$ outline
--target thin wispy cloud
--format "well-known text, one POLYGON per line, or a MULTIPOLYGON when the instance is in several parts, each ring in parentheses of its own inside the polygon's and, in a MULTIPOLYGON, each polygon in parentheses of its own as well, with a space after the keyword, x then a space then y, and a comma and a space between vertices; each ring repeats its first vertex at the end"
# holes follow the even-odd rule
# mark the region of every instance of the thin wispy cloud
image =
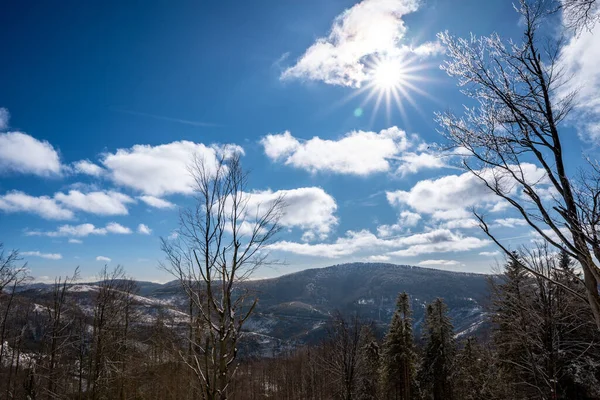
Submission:
POLYGON ((58 260, 62 259, 62 255, 59 253, 43 253, 39 251, 28 251, 20 253, 22 256, 29 257, 37 257, 52 260, 58 260))
POLYGON ((223 127, 223 125, 215 123, 203 121, 197 121, 178 118, 171 117, 162 115, 122 109, 119 109, 115 111, 127 114, 138 116, 145 117, 172 122, 198 127, 223 127))

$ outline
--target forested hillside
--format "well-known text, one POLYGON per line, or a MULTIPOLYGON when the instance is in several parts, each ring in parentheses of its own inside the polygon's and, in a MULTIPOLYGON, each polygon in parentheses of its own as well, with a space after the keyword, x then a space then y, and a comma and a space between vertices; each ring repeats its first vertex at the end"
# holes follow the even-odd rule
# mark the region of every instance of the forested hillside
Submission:
MULTIPOLYGON (((508 263, 503 276, 486 276, 404 266, 357 263, 303 271, 273 279, 246 282, 244 290, 258 296, 260 306, 244 327, 229 396, 233 399, 263 399, 402 398, 428 398, 428 393, 454 393, 455 399, 513 399, 522 394, 533 397, 540 391, 549 396, 556 390, 565 399, 596 399, 600 373, 600 339, 584 302, 579 302, 546 280, 531 277, 518 264, 508 263), (379 304, 373 300, 372 293, 379 293, 379 304)), ((23 285, 3 294, 1 373, 3 385, 1 389, 7 398, 110 398, 174 399, 195 397, 200 389, 186 362, 194 348, 189 346, 188 335, 203 335, 189 328, 195 319, 186 311, 186 295, 175 281, 164 285, 126 280, 123 269, 104 270, 104 280, 93 283, 79 283, 69 279, 52 284, 23 285)), ((561 259, 540 251, 535 259, 544 259, 539 272, 580 293, 583 287, 572 279, 572 263, 566 255, 561 259)))

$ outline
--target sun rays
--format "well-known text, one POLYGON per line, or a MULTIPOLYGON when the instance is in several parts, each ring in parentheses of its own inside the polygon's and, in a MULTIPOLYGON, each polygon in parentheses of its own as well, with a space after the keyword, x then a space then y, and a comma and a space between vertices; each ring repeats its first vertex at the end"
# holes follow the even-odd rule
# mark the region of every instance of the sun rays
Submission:
POLYGON ((432 65, 425 63, 418 57, 404 57, 397 55, 395 56, 374 56, 364 63, 365 73, 366 78, 358 89, 344 99, 341 103, 346 103, 352 99, 365 95, 357 109, 361 111, 360 116, 369 104, 373 104, 370 118, 372 123, 383 107, 389 123, 393 113, 393 109, 397 109, 403 119, 407 120, 407 104, 420 114, 422 113, 415 99, 416 95, 433 99, 424 88, 432 79, 428 77, 426 70, 431 69, 432 65))

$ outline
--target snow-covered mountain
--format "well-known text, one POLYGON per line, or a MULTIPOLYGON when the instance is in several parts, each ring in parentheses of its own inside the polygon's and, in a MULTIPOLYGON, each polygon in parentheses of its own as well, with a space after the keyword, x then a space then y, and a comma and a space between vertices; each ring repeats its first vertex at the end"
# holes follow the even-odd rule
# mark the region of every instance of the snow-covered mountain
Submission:
MULTIPOLYGON (((485 307, 488 296, 488 280, 491 276, 455 272, 401 265, 374 263, 351 263, 316 269, 311 269, 275 278, 243 282, 243 288, 259 299, 257 308, 245 327, 246 345, 242 348, 247 355, 269 356, 299 344, 315 342, 325 335, 327 323, 335 311, 339 311, 344 315, 358 315, 362 320, 374 323, 382 333, 386 330, 394 310, 397 294, 405 290, 411 297, 417 334, 422 323, 426 304, 438 297, 443 298, 447 305, 458 337, 480 333, 485 326, 485 307)), ((141 320, 150 324, 160 313, 180 322, 187 320, 185 296, 178 282, 173 281, 165 284, 138 282, 138 294, 133 298, 136 309, 142 316, 141 320)), ((84 312, 91 312, 90 304, 97 287, 94 283, 72 285, 69 290, 84 312)), ((36 284, 22 290, 21 295, 40 299, 51 294, 50 285, 36 284)))

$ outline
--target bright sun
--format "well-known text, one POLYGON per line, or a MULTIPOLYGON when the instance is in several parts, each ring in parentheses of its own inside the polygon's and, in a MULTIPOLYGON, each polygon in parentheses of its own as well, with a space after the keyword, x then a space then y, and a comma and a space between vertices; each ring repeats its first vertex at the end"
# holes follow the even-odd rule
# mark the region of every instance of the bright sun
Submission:
POLYGON ((377 63, 373 69, 372 76, 373 83, 378 89, 389 90, 396 88, 402 85, 405 77, 404 76, 402 64, 396 60, 382 60, 377 63))
POLYGON ((367 94, 359 108, 361 112, 366 103, 374 99, 374 106, 371 121, 375 118, 380 106, 384 106, 389 120, 392 114, 392 106, 398 109, 403 118, 407 118, 405 107, 407 103, 418 110, 418 105, 412 95, 416 93, 430 97, 423 89, 427 80, 423 73, 429 66, 423 63, 415 57, 403 57, 396 55, 376 56, 365 62, 366 72, 365 84, 353 94, 350 98, 366 92, 367 94))
POLYGON ((359 107, 355 109, 355 117, 363 116, 363 108, 370 102, 374 102, 373 111, 371 118, 371 124, 382 105, 385 110, 389 121, 392 115, 392 108, 396 108, 404 119, 408 117, 404 106, 409 105, 420 112, 419 106, 413 96, 417 94, 427 97, 432 98, 425 90, 430 79, 426 76, 425 70, 431 68, 431 65, 425 64, 415 56, 411 57, 394 54, 388 55, 374 56, 364 62, 364 82, 359 88, 342 101, 346 102, 355 97, 366 93, 359 107))

